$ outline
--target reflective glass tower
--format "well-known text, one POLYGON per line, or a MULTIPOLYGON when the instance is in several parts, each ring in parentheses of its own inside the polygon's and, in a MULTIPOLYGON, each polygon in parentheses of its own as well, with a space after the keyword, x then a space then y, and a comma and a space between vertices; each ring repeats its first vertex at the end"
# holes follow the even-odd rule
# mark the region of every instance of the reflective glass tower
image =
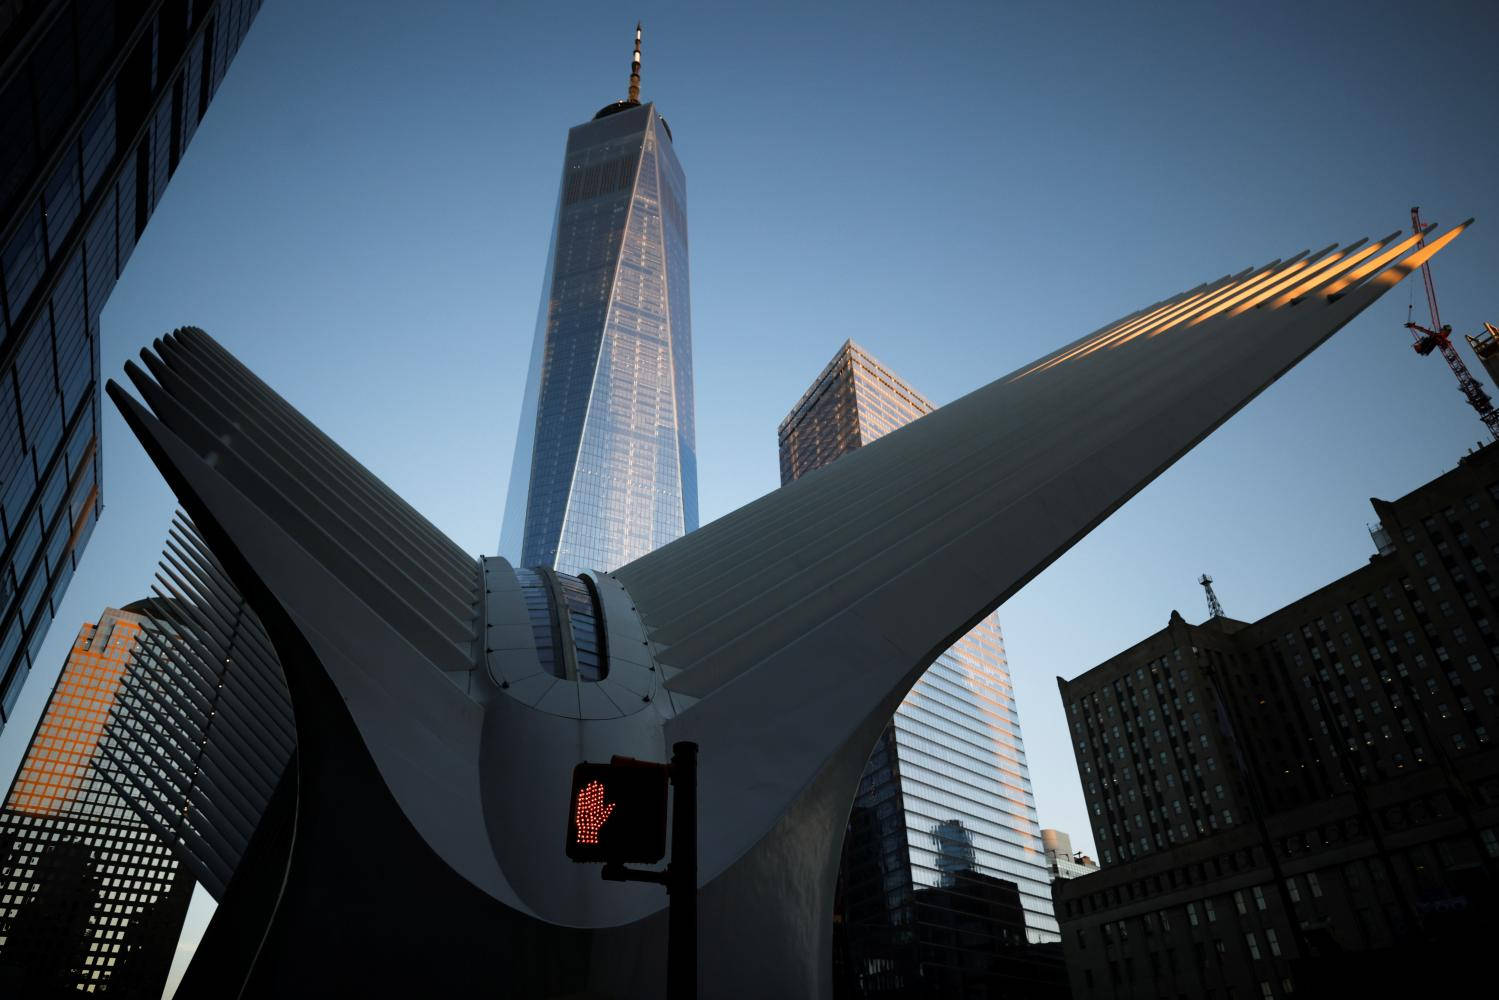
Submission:
POLYGON ((160 997, 192 893, 193 879, 171 850, 136 813, 99 766, 111 737, 110 721, 119 708, 122 683, 138 651, 137 640, 148 620, 132 612, 107 609, 97 624, 82 626, 0 813, 0 996, 46 997, 98 992, 121 997, 160 997))
MULTIPOLYGON (((998 616, 993 613, 935 660, 899 707, 864 770, 846 838, 840 875, 839 936, 835 975, 839 992, 851 996, 999 995, 1045 995, 1058 978, 1057 958, 1031 946, 1059 941, 1040 832, 998 616)), ((930 402, 851 341, 845 343, 780 426, 778 436, 783 485, 934 410, 930 402)))
POLYGON ((520 566, 550 566, 568 573, 616 568, 696 528, 697 510, 685 177, 672 148, 672 132, 652 104, 638 102, 640 35, 638 26, 629 99, 612 104, 569 133, 501 538, 501 553, 520 566))
POLYGON ((0 4, 0 723, 3 728, 102 508, 98 371, 100 313, 260 6, 260 0, 168 0, 42 0, 0 4))

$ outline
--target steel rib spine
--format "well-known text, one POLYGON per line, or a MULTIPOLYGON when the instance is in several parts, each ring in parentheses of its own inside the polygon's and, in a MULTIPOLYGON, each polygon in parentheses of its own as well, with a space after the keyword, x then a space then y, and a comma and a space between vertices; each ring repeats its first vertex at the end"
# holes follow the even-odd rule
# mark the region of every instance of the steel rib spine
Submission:
MULTIPOLYGON (((396 562, 393 551, 403 540, 384 538, 384 546, 369 542, 375 526, 354 517, 336 494, 321 494, 309 484, 322 484, 312 470, 289 463, 270 433, 250 414, 233 408, 229 397, 217 393, 211 401, 197 385, 144 350, 140 355, 159 381, 153 392, 169 401, 196 426, 173 427, 186 439, 196 434, 203 454, 211 450, 234 455, 248 475, 230 479, 304 543, 313 544, 308 528, 326 542, 318 553, 330 567, 353 571, 385 592, 386 604, 393 600, 408 605, 427 626, 451 643, 472 641, 471 607, 461 596, 446 604, 430 592, 437 581, 425 570, 418 580, 396 562)), ((367 587, 360 597, 375 605, 367 587)), ((168 347, 158 340, 158 351, 168 347)))
POLYGON ((313 516, 319 505, 311 496, 312 510, 297 504, 280 486, 305 495, 305 488, 290 482, 284 470, 270 468, 258 443, 221 422, 216 429, 134 365, 126 364, 127 374, 155 411, 181 439, 201 454, 217 453, 217 471, 253 500, 266 515, 277 521, 306 548, 429 659, 448 670, 466 672, 472 668, 472 629, 427 595, 394 588, 375 568, 385 561, 379 553, 344 535, 357 548, 364 548, 363 558, 344 545, 313 516))
POLYGON ((290 480, 306 487, 307 494, 332 515, 337 526, 362 539, 379 538, 381 543, 375 546, 397 570, 412 578, 417 587, 445 592, 455 603, 467 606, 473 581, 450 578, 429 558, 420 562, 407 553, 421 547, 411 532, 400 530, 378 511, 354 503, 360 491, 326 482, 334 466, 298 455, 284 425, 280 426, 241 394, 241 386, 223 383, 195 353, 183 350, 176 340, 161 340, 155 345, 163 365, 148 364, 163 386, 186 403, 188 395, 196 398, 190 407, 202 417, 206 405, 217 416, 227 417, 231 425, 238 425, 242 433, 254 436, 271 465, 285 473, 290 480))
POLYGON ((188 328, 166 337, 177 350, 172 358, 192 367, 193 373, 200 377, 215 370, 223 375, 217 389, 231 388, 236 397, 245 401, 240 409, 253 408, 264 422, 277 430, 282 440, 300 445, 313 459, 312 466, 329 470, 343 480, 345 497, 357 495, 376 510, 383 511, 393 530, 400 532, 402 546, 426 553, 437 564, 445 567, 453 587, 461 593, 476 588, 471 575, 472 559, 348 454, 202 332, 188 328))
POLYGON ((184 328, 175 335, 181 341, 215 360, 271 409, 282 417, 282 425, 300 439, 311 443, 314 450, 328 457, 334 467, 348 470, 352 484, 367 495, 375 496, 417 537, 425 541, 428 550, 440 555, 450 567, 456 581, 468 580, 471 588, 477 583, 466 575, 474 560, 377 477, 372 474, 220 345, 204 332, 195 328, 184 328))
POLYGON ((169 530, 150 599, 141 605, 149 611, 106 738, 105 775, 149 825, 173 844, 197 879, 217 898, 237 867, 295 746, 295 725, 283 675, 267 636, 187 517, 179 513, 169 530))

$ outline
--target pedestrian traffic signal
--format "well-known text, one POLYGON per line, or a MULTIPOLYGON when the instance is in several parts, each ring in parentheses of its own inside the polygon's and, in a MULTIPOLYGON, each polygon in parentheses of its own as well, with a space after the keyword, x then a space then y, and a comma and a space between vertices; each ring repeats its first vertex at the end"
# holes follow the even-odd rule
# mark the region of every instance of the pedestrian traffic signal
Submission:
POLYGON ((574 768, 568 820, 566 854, 574 862, 651 863, 661 860, 666 852, 666 811, 669 768, 665 765, 615 756, 610 763, 581 763, 574 768))

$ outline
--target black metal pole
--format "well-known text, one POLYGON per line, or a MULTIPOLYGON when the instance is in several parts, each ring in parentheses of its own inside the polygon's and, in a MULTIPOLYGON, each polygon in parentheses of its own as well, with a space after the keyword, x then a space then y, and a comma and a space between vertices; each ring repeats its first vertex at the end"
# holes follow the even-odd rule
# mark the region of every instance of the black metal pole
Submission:
POLYGON ((672 856, 668 868, 668 890, 669 894, 667 1000, 696 1000, 698 964, 697 889, 697 743, 682 741, 674 744, 671 765, 671 781, 674 787, 671 845, 672 856))

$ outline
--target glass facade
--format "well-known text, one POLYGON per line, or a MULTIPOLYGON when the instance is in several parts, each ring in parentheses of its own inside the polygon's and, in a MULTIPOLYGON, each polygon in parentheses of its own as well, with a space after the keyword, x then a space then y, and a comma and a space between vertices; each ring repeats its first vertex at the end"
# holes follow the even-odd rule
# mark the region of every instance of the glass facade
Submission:
POLYGON ((685 177, 672 149, 671 133, 652 105, 620 103, 570 131, 501 538, 501 553, 520 566, 550 566, 566 573, 614 569, 698 527, 697 503, 685 177))
POLYGON ((100 512, 99 314, 259 6, 259 0, 172 0, 128 4, 105 0, 57 0, 0 8, 0 727, 5 723, 100 512))
MULTIPOLYGON (((1003 987, 1009 995, 1029 995, 1057 978, 1055 958, 1044 957, 1033 947, 1059 941, 1032 788, 997 614, 991 615, 939 656, 909 693, 880 738, 862 776, 846 839, 840 875, 836 985, 840 994, 855 996, 997 995, 985 991, 1003 987)), ((852 342, 847 341, 782 423, 778 435, 783 485, 934 410, 931 403, 852 342)))
POLYGON ((0 813, 0 995, 38 997, 87 992, 154 999, 161 994, 191 896, 193 880, 168 847, 155 836, 97 767, 123 680, 132 661, 144 618, 108 608, 97 625, 82 626, 0 813))

